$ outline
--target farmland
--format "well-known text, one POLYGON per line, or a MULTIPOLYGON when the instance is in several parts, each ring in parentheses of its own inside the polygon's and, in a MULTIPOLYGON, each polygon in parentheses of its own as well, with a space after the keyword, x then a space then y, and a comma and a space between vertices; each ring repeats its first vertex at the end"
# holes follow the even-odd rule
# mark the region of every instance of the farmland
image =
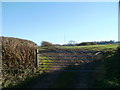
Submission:
POLYGON ((55 48, 64 49, 73 49, 71 50, 78 49, 83 49, 81 50, 85 49, 84 50, 88 49, 89 50, 98 51, 111 50, 111 51, 116 49, 118 46, 118 44, 107 44, 105 45, 94 45, 80 46, 58 46, 55 48))
POLYGON ((119 73, 119 62, 118 58, 119 50, 117 49, 118 45, 119 44, 94 45, 82 46, 58 46, 38 47, 39 53, 38 51, 39 57, 38 56, 39 62, 39 67, 36 68, 36 54, 32 53, 32 49, 35 50, 34 48, 30 47, 26 48, 25 45, 19 49, 20 54, 15 53, 13 54, 11 49, 15 50, 16 51, 22 42, 21 41, 28 43, 28 41, 21 40, 15 39, 18 40, 18 43, 15 42, 10 38, 13 43, 7 43, 8 42, 6 37, 6 41, 5 43, 4 41, 5 48, 3 55, 5 55, 1 58, 4 58, 4 67, 6 66, 5 70, 3 69, 4 76, 3 80, 2 84, 7 88, 7 86, 21 88, 19 87, 40 88, 62 88, 60 87, 66 88, 70 88, 68 87, 75 88, 88 88, 95 87, 93 88, 110 87, 120 87, 120 85, 119 80, 120 82, 119 73), (37 71, 33 71, 35 72, 33 74, 32 68, 33 66, 29 68, 28 73, 23 67, 24 66, 25 67, 28 63, 31 64, 29 65, 34 64, 37 71), (5 72, 6 68, 10 68, 10 65, 14 70, 13 66, 17 66, 19 70, 18 69, 19 73, 6 71, 5 72), (33 54, 34 54, 31 58, 31 62, 29 62, 29 60, 24 64, 21 61, 26 59, 32 55, 33 54), (14 65, 13 63, 11 63, 17 59, 21 59, 17 62, 21 64, 14 65), (7 47, 7 45, 14 43, 16 43, 16 46, 12 47, 12 45, 11 46, 11 48, 7 47), (9 56, 13 55, 12 58, 7 57, 5 53, 8 52, 9 56), (95 53, 99 53, 103 56, 102 57, 98 59, 98 55, 95 53), (7 62, 5 58, 9 58, 12 62, 11 62, 7 62), (19 65, 23 65, 22 67, 24 69, 19 68, 19 65), (9 77, 12 77, 8 79, 5 79, 9 76, 9 77), (7 66, 6 61, 9 65, 7 66), (17 82, 18 85, 14 84, 17 82), (16 58, 13 56, 16 55, 16 58), (22 71, 20 73, 19 69, 20 70, 22 71), (5 75, 6 75, 8 76, 6 78, 5 75), (15 80, 14 82, 11 80, 15 80), (8 49, 10 50, 6 50, 6 49, 8 49), (18 55, 22 54, 21 55, 21 56, 18 55), (26 55, 31 55, 29 56, 26 55))

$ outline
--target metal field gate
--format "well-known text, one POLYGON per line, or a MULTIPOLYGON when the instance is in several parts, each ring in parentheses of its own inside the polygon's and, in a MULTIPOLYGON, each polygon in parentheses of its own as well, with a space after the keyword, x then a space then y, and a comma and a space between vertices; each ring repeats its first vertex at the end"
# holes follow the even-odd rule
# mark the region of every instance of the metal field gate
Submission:
POLYGON ((40 67, 42 71, 46 72, 55 71, 69 71, 84 72, 94 72, 97 70, 94 70, 94 68, 96 64, 96 63, 100 61, 99 59, 103 57, 101 57, 100 55, 101 52, 99 51, 89 51, 85 50, 85 51, 76 50, 70 51, 72 50, 65 50, 55 49, 52 49, 48 50, 40 51, 38 52, 39 56, 39 67, 40 67), (98 58, 99 56, 100 56, 100 58, 98 58))

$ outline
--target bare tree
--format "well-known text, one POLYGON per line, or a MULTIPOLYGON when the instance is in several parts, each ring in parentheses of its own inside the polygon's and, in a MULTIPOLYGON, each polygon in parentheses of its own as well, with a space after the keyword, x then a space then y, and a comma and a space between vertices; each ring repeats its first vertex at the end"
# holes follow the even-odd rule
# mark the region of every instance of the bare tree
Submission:
POLYGON ((70 40, 69 42, 68 40, 68 44, 73 45, 76 43, 74 40, 70 40))

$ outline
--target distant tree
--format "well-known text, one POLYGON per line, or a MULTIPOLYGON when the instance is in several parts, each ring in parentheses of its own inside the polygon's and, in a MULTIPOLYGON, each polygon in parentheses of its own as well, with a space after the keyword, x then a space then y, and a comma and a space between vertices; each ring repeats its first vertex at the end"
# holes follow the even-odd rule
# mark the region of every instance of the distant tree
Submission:
POLYGON ((72 45, 76 43, 75 42, 74 40, 70 40, 69 42, 68 40, 68 44, 72 45))
POLYGON ((53 44, 49 42, 45 41, 42 41, 41 45, 42 47, 47 46, 53 46, 53 44))
POLYGON ((79 46, 89 45, 91 44, 87 42, 83 42, 79 44, 76 45, 79 46))
POLYGON ((62 46, 59 44, 52 44, 55 46, 62 46))
POLYGON ((98 44, 94 42, 90 42, 90 45, 96 45, 98 44))

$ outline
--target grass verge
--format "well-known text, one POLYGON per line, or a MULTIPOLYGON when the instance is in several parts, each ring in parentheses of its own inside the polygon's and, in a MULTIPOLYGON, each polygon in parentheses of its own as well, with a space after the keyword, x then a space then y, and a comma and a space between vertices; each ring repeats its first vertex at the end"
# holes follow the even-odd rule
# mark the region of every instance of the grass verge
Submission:
POLYGON ((119 61, 120 55, 119 57, 120 52, 117 51, 116 53, 106 56, 106 58, 104 60, 103 66, 102 64, 103 70, 105 72, 100 72, 98 78, 96 82, 97 82, 96 87, 99 88, 120 88, 120 67, 119 69, 120 63, 120 59, 119 61))

